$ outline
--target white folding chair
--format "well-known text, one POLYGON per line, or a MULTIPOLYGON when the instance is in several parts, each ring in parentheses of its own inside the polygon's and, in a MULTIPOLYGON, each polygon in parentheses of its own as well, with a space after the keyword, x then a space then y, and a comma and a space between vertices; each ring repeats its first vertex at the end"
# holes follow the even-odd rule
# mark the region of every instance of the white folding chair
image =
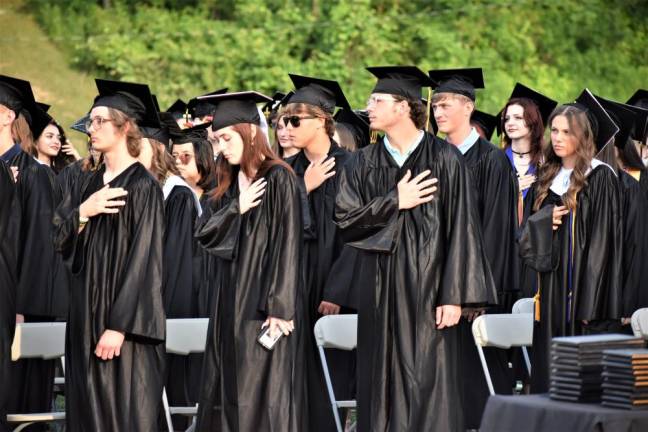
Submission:
MULTIPOLYGON (((12 346, 12 360, 15 361, 22 359, 33 358, 38 358, 46 360, 50 360, 63 357, 65 350, 65 339, 66 323, 58 322, 49 322, 47 323, 20 323, 16 325, 16 329, 12 346)), ((10 423, 21 423, 13 432, 18 432, 35 423, 65 421, 65 412, 50 412, 48 413, 12 414, 7 414, 7 421, 10 423)))
POLYGON ((641 337, 648 340, 648 308, 642 308, 637 310, 632 314, 631 321, 631 325, 633 332, 636 337, 641 337))
MULTIPOLYGON (((170 354, 181 355, 187 355, 195 353, 201 353, 205 351, 209 318, 191 318, 189 319, 167 319, 166 324, 166 352, 170 354)), ((169 432, 174 432, 171 416, 175 414, 193 417, 193 422, 187 430, 187 432, 195 430, 196 417, 198 409, 198 405, 186 407, 169 407, 168 398, 164 387, 162 397, 166 420, 169 432)))
MULTIPOLYGON (((522 298, 515 302, 512 308, 512 314, 532 314, 532 317, 535 312, 535 298, 522 298)), ((522 346, 521 348, 530 375, 531 365, 529 356, 528 351, 526 346, 522 346)))
POLYGON ((356 408, 357 405, 355 400, 347 400, 337 401, 334 394, 330 375, 324 350, 328 348, 333 348, 350 351, 356 348, 357 344, 357 315, 347 314, 340 315, 330 315, 320 318, 316 323, 314 329, 314 333, 325 378, 326 385, 338 432, 344 432, 338 410, 340 408, 356 408))
MULTIPOLYGON (((482 347, 494 347, 504 349, 508 349, 512 347, 518 347, 531 346, 533 337, 533 315, 526 313, 524 314, 488 314, 477 317, 473 322, 472 327, 472 331, 482 365, 489 390, 491 395, 495 395, 495 393, 492 381, 482 347)), ((531 367, 527 357, 525 357, 529 374, 531 373, 531 367)))

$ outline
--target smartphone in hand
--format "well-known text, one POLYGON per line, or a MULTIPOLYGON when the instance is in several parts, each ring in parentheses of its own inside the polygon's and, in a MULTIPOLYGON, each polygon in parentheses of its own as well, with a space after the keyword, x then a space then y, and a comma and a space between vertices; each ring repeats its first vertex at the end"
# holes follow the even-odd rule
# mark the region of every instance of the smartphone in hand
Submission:
POLYGON ((272 351, 277 342, 280 340, 283 335, 283 332, 279 331, 277 335, 273 337, 270 334, 270 326, 266 326, 268 327, 263 328, 257 338, 257 342, 265 349, 269 351, 272 351))

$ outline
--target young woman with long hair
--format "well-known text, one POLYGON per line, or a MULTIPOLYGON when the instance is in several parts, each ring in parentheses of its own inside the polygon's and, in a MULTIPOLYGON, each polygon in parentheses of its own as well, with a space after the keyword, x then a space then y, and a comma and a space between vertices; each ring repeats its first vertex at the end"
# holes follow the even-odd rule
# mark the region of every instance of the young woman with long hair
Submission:
POLYGON ((613 122, 587 90, 579 99, 580 103, 564 105, 556 108, 549 119, 551 131, 551 145, 545 147, 543 154, 544 162, 538 172, 538 179, 530 191, 526 201, 524 222, 520 242, 520 253, 525 264, 537 272, 537 285, 531 385, 532 392, 545 392, 549 390, 550 344, 553 337, 603 332, 610 321, 621 317, 621 252, 622 230, 618 219, 621 213, 621 200, 618 180, 613 168, 595 158, 614 135, 613 122))
POLYGON ((220 154, 216 168, 217 186, 211 193, 210 208, 202 217, 196 231, 196 238, 208 252, 217 256, 217 277, 214 282, 216 295, 213 301, 204 364, 197 430, 204 431, 221 430, 244 431, 269 430, 294 431, 307 430, 303 421, 303 376, 299 332, 307 330, 299 314, 300 269, 302 238, 300 197, 295 176, 290 168, 271 149, 260 127, 260 118, 256 103, 271 100, 255 92, 243 92, 210 97, 210 101, 216 105, 212 127, 220 154), (262 346, 261 341, 281 337, 272 347, 262 346), (296 328, 298 335, 290 335, 296 328))

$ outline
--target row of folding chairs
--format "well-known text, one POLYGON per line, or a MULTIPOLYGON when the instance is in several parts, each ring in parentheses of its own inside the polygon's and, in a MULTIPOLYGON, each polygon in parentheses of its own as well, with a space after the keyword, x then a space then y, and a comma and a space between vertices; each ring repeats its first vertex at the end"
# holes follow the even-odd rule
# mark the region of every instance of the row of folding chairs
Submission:
MULTIPOLYGON (((531 365, 526 348, 532 346, 534 299, 519 299, 513 307, 513 313, 483 315, 476 318, 473 323, 472 330, 490 393, 495 394, 487 363, 483 351, 483 347, 494 347, 504 349, 518 347, 522 349, 528 372, 531 373, 531 365)), ((354 350, 357 344, 357 315, 329 315, 319 319, 314 328, 314 332, 328 393, 338 432, 344 431, 339 414, 339 409, 356 409, 356 400, 336 400, 326 357, 326 349, 354 350)), ((12 350, 12 360, 31 358, 39 358, 47 360, 63 358, 65 341, 65 323, 25 323, 17 325, 12 350)), ((167 324, 166 351, 171 354, 187 355, 204 351, 207 334, 208 319, 168 319, 167 324)), ((58 412, 31 414, 8 414, 8 421, 19 425, 13 432, 19 432, 31 424, 42 422, 53 422, 65 420, 65 413, 58 412)), ((194 431, 198 406, 184 407, 169 406, 165 389, 162 398, 168 429, 172 432, 171 415, 180 415, 192 417, 193 422, 187 431, 194 431)), ((635 335, 648 339, 648 308, 637 310, 632 316, 631 325, 635 335)), ((57 384, 63 384, 63 379, 57 378, 57 384)), ((356 425, 351 425, 352 431, 356 425)))

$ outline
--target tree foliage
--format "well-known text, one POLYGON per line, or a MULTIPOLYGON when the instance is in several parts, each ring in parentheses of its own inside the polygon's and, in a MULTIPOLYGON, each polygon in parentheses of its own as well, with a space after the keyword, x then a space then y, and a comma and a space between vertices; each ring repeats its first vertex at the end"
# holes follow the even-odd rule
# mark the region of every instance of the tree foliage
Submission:
POLYGON ((373 65, 414 64, 423 69, 480 66, 484 68, 486 87, 478 96, 478 107, 493 113, 500 109, 517 80, 564 102, 571 100, 585 87, 609 98, 624 100, 639 87, 648 88, 648 23, 648 3, 641 0, 479 0, 468 2, 457 0, 308 0, 112 0, 84 1, 31 0, 30 6, 47 32, 69 52, 76 66, 99 76, 150 83, 164 106, 179 97, 186 98, 225 86, 232 90, 253 89, 269 93, 290 88, 289 72, 312 75, 339 80, 353 105, 362 106, 374 81, 363 67, 373 65))

